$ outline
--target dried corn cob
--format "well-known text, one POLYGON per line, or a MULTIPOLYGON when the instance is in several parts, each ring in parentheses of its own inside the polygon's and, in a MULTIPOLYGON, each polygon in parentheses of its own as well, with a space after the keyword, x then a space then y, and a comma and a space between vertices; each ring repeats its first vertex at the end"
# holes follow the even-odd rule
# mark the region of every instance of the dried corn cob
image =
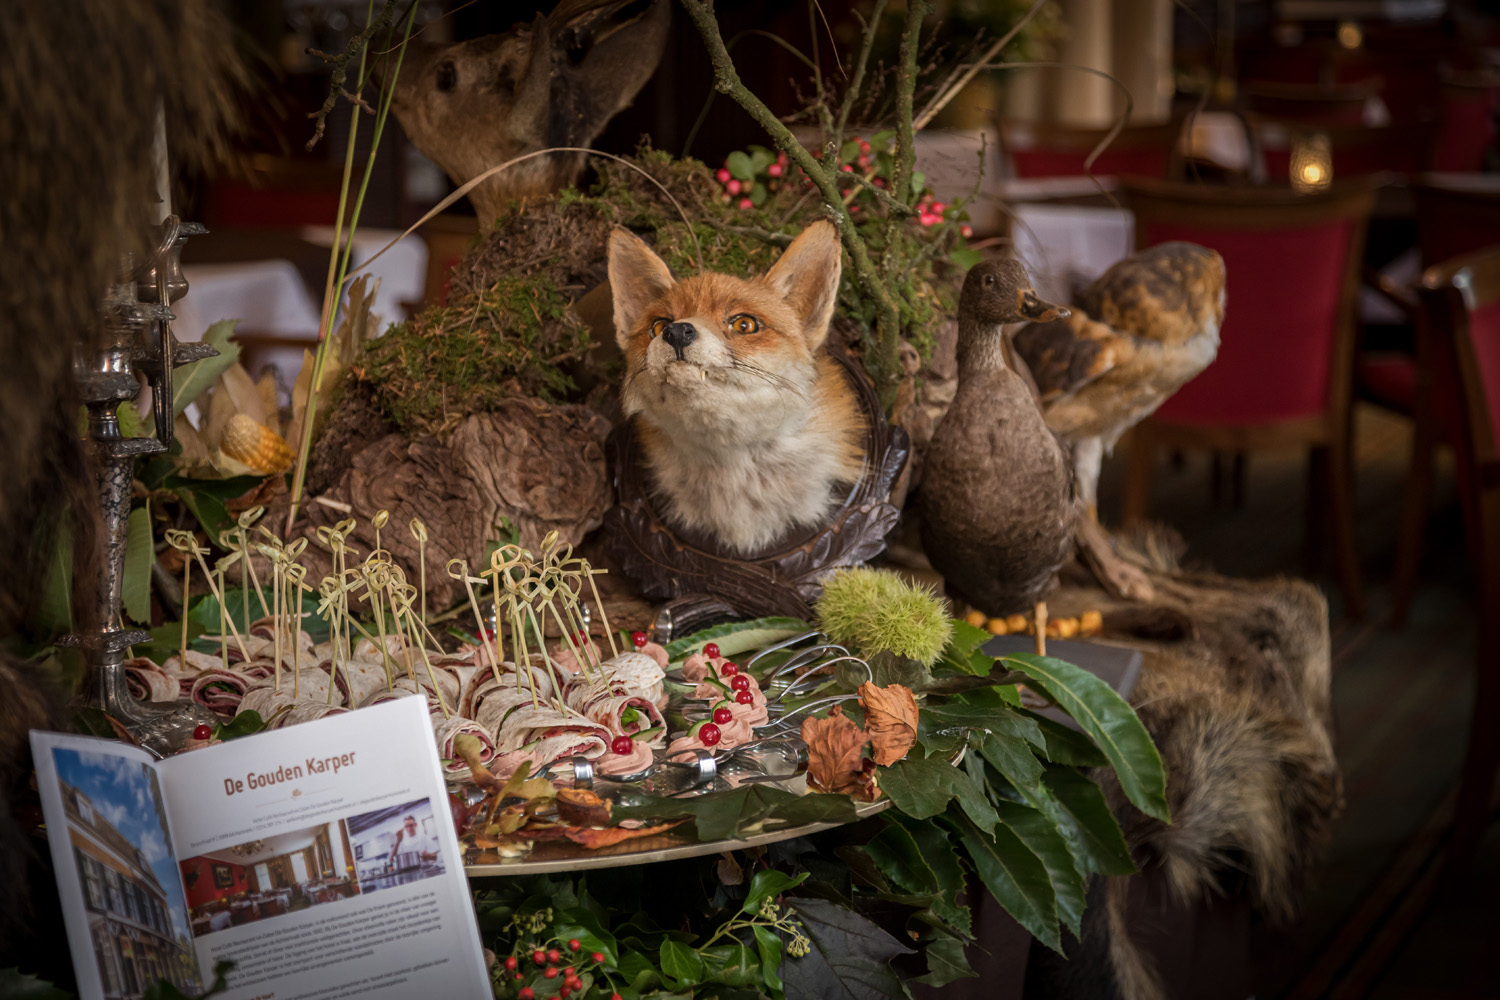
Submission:
POLYGON ((294 455, 289 443, 278 434, 246 414, 238 412, 229 420, 221 446, 223 454, 247 466, 259 474, 270 474, 283 471, 290 466, 294 455))

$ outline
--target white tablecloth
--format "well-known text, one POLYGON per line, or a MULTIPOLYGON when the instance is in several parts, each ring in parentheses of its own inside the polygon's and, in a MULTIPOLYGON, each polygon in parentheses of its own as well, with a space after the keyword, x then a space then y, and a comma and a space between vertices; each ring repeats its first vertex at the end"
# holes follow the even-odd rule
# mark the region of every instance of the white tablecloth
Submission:
POLYGON ((1039 295, 1048 301, 1065 304, 1072 301, 1074 290, 1087 284, 1117 261, 1134 251, 1133 218, 1129 210, 1039 203, 1015 204, 1012 233, 1016 255, 1027 268, 1039 295))

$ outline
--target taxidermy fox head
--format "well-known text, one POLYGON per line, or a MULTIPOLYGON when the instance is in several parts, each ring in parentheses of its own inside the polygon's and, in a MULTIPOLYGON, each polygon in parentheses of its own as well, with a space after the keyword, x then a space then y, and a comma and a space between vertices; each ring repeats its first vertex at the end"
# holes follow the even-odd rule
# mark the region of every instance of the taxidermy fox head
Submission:
MULTIPOLYGON (((554 146, 588 147, 615 114, 627 107, 658 66, 670 23, 671 0, 561 0, 549 15, 516 24, 507 32, 446 46, 410 41, 393 95, 392 109, 413 144, 459 184, 518 155, 554 146)), ((575 182, 584 165, 583 153, 555 153, 522 162, 481 183, 470 194, 482 226, 495 220, 511 199, 550 193, 575 182)))
POLYGON ((834 225, 819 221, 800 234, 765 275, 746 279, 712 272, 679 280, 647 245, 626 230, 616 229, 609 238, 609 270, 616 334, 627 363, 621 398, 625 414, 633 419, 642 449, 669 517, 740 555, 758 552, 794 529, 817 526, 830 514, 835 484, 855 481, 861 472, 864 416, 838 364, 823 351, 838 293, 842 252, 834 225))

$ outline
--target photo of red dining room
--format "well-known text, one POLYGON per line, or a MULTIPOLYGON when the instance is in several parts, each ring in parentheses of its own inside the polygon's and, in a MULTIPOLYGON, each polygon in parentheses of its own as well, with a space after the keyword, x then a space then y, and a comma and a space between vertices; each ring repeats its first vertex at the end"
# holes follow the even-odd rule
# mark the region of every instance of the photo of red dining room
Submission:
POLYGON ((235 845, 181 861, 179 865, 185 887, 194 937, 356 896, 360 891, 347 831, 342 820, 235 845))

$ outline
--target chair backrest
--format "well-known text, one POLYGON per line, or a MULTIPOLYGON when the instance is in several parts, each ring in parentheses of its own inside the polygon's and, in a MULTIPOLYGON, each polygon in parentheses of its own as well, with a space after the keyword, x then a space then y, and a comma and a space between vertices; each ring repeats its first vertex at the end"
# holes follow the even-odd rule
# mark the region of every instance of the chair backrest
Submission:
POLYGON ((1109 129, 1072 128, 1039 123, 1003 120, 998 123, 1003 145, 1010 159, 1017 177, 1028 178, 1089 175, 1098 176, 1132 176, 1165 180, 1172 171, 1182 124, 1178 121, 1162 124, 1126 126, 1086 168, 1089 156, 1109 134, 1109 129))
POLYGON ((1473 463, 1473 472, 1482 486, 1500 487, 1500 244, 1435 266, 1425 271, 1420 289, 1424 310, 1435 333, 1447 333, 1467 421, 1467 447, 1473 463))
POLYGON ((1309 124, 1357 126, 1363 124, 1366 104, 1381 92, 1383 82, 1379 77, 1348 84, 1311 85, 1268 81, 1248 81, 1242 89, 1249 109, 1253 114, 1274 119, 1297 121, 1309 124))
POLYGON ((1325 434, 1341 432, 1349 411, 1354 347, 1354 311, 1367 219, 1374 202, 1375 183, 1355 180, 1311 195, 1280 188, 1216 188, 1128 182, 1127 200, 1136 220, 1136 245, 1141 248, 1173 240, 1195 242, 1218 251, 1226 262, 1226 309, 1217 360, 1164 404, 1156 416, 1171 423, 1248 428, 1303 422, 1325 434))
POLYGON ((1417 179, 1412 185, 1418 228, 1418 240, 1423 267, 1430 267, 1500 242, 1500 175, 1486 174, 1430 174, 1417 179))
POLYGON ((1318 125, 1292 120, 1275 120, 1252 115, 1252 123, 1266 168, 1266 179, 1275 184, 1286 183, 1290 175, 1293 143, 1300 139, 1326 135, 1331 156, 1331 173, 1334 180, 1368 176, 1387 171, 1404 174, 1414 174, 1426 168, 1430 156, 1435 124, 1367 126, 1363 125, 1318 125))
POLYGON ((1491 78, 1472 75, 1454 77, 1444 82, 1439 113, 1439 123, 1429 167, 1436 171, 1462 172, 1477 171, 1483 167, 1485 156, 1496 139, 1495 119, 1497 87, 1491 78))

